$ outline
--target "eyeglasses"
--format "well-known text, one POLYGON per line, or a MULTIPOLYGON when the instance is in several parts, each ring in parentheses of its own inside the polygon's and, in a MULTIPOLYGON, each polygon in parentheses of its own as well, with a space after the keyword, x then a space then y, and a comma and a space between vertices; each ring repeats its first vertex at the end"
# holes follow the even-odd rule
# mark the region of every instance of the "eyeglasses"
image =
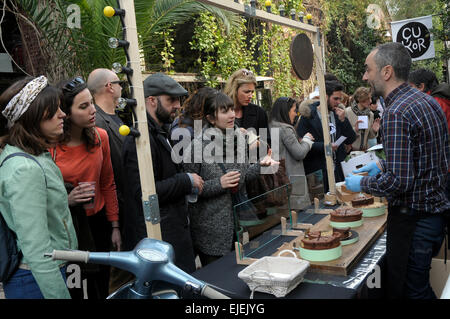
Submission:
POLYGON ((105 84, 105 87, 108 86, 109 83, 114 84, 118 84, 122 87, 128 82, 121 80, 117 80, 115 81, 111 81, 105 84))
POLYGON ((249 76, 249 75, 251 76, 255 74, 251 71, 246 69, 243 69, 242 72, 244 76, 249 76))
POLYGON ((69 82, 63 87, 63 90, 70 92, 73 90, 78 86, 82 84, 85 84, 85 81, 80 77, 76 77, 69 82))

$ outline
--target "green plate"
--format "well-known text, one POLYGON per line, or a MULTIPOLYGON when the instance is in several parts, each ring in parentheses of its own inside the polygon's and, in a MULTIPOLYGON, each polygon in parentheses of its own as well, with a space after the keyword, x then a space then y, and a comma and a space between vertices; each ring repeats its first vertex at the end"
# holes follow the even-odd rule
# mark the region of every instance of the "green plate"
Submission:
POLYGON ((384 205, 383 207, 369 208, 361 208, 361 209, 363 213, 363 217, 375 217, 383 215, 386 213, 386 208, 384 205))
POLYGON ((347 239, 345 240, 341 240, 341 245, 343 246, 352 244, 358 241, 359 239, 359 235, 356 231, 352 230, 351 232, 351 236, 347 239))
POLYGON ((363 219, 360 220, 351 222, 340 222, 330 221, 330 225, 333 227, 338 228, 346 228, 348 227, 353 228, 360 227, 363 223, 363 219))
POLYGON ((340 244, 338 247, 330 249, 322 250, 315 250, 305 249, 300 247, 299 249, 301 258, 310 261, 322 262, 334 260, 339 258, 342 254, 342 247, 340 244))

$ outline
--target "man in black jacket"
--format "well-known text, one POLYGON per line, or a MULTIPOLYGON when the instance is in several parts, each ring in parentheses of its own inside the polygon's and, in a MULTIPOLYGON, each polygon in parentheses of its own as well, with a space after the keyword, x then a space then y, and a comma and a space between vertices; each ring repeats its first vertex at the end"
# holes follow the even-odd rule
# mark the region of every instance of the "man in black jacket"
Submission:
MULTIPOLYGON (((119 98, 121 97, 122 89, 121 85, 122 83, 115 72, 102 68, 92 70, 88 78, 87 85, 94 99, 96 111, 96 126, 105 129, 108 134, 110 147, 112 167, 113 167, 117 195, 119 206, 119 221, 123 220, 124 209, 123 200, 123 174, 121 154, 122 154, 122 148, 125 137, 119 133, 119 128, 123 123, 119 116, 115 113, 119 98)), ((122 232, 123 225, 121 223, 120 227, 122 232)))
MULTIPOLYGON (((345 116, 345 110, 338 107, 341 102, 342 97, 343 85, 336 81, 326 81, 327 104, 329 116, 330 136, 333 154, 335 181, 338 182, 345 180, 341 165, 341 162, 345 160, 347 153, 345 145, 350 145, 356 140, 356 135, 349 121, 345 116), (346 137, 346 141, 338 146, 335 142, 342 136, 346 137)), ((323 131, 320 110, 318 109, 320 102, 312 100, 311 103, 303 103, 300 112, 302 114, 297 127, 298 136, 303 136, 309 132, 313 135, 315 141, 310 151, 303 161, 305 172, 307 175, 319 170, 321 170, 323 175, 324 191, 328 193, 328 181, 324 145, 323 131)))
MULTIPOLYGON (((167 75, 160 73, 156 73, 146 78, 144 82, 144 92, 146 107, 154 176, 160 211, 160 224, 162 236, 162 240, 171 244, 175 252, 175 264, 186 272, 195 272, 194 252, 190 232, 188 213, 185 196, 193 193, 195 188, 201 194, 203 186, 203 179, 196 174, 183 173, 181 165, 174 163, 171 156, 172 148, 169 142, 168 127, 175 117, 175 113, 180 107, 180 96, 187 95, 187 91, 182 88, 179 84, 167 75)), ((125 201, 128 209, 125 219, 124 231, 126 239, 124 243, 125 249, 132 249, 142 238, 147 237, 142 204, 142 196, 136 149, 135 137, 128 136, 125 140, 123 148, 123 162, 126 179, 125 185, 125 201)))
MULTIPOLYGON (((108 132, 111 159, 113 170, 119 209, 119 218, 120 224, 119 226, 123 241, 125 240, 123 234, 123 224, 125 209, 123 194, 123 187, 124 180, 122 162, 122 148, 125 137, 119 133, 119 128, 123 123, 121 119, 116 113, 116 108, 122 92, 122 83, 115 72, 104 68, 100 68, 92 71, 89 75, 87 83, 89 89, 94 99, 96 111, 96 126, 104 129, 108 132)), ((116 290, 130 279, 130 274, 112 266, 110 277, 110 290, 111 292, 116 290)))

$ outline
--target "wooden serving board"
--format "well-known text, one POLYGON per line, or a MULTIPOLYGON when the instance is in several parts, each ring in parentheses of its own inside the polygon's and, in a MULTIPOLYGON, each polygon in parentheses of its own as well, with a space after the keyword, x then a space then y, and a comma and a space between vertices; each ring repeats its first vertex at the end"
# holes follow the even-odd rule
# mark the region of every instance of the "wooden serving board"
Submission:
MULTIPOLYGON (((353 244, 342 246, 342 256, 338 259, 326 262, 310 262, 310 270, 313 271, 338 275, 347 276, 352 268, 384 231, 386 226, 387 212, 386 214, 377 217, 363 218, 363 225, 353 230, 359 233, 359 241, 353 244)), ((291 250, 295 247, 300 247, 300 242, 304 235, 300 235, 295 239, 288 243, 283 244, 272 256, 277 256, 281 251, 286 249, 291 250)), ((330 215, 327 215, 312 227, 311 230, 322 231, 331 230, 332 228, 329 224, 330 215)), ((299 258, 300 258, 299 252, 298 250, 294 250, 299 258)))

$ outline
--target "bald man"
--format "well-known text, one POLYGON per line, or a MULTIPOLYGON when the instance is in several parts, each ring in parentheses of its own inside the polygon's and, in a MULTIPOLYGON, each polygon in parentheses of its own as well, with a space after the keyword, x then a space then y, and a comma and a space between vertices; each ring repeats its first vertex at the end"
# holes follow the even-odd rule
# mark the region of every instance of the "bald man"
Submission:
MULTIPOLYGON (((125 137, 119 134, 119 128, 123 123, 119 116, 115 112, 118 101, 121 96, 123 83, 113 71, 101 68, 92 71, 88 78, 87 85, 94 99, 96 110, 96 126, 103 128, 107 131, 109 138, 111 158, 113 168, 119 206, 119 211, 120 229, 122 234, 124 215, 123 184, 123 170, 121 158, 122 147, 125 137)), ((110 291, 114 290, 122 284, 130 279, 113 268, 111 273, 110 284, 110 291)))

